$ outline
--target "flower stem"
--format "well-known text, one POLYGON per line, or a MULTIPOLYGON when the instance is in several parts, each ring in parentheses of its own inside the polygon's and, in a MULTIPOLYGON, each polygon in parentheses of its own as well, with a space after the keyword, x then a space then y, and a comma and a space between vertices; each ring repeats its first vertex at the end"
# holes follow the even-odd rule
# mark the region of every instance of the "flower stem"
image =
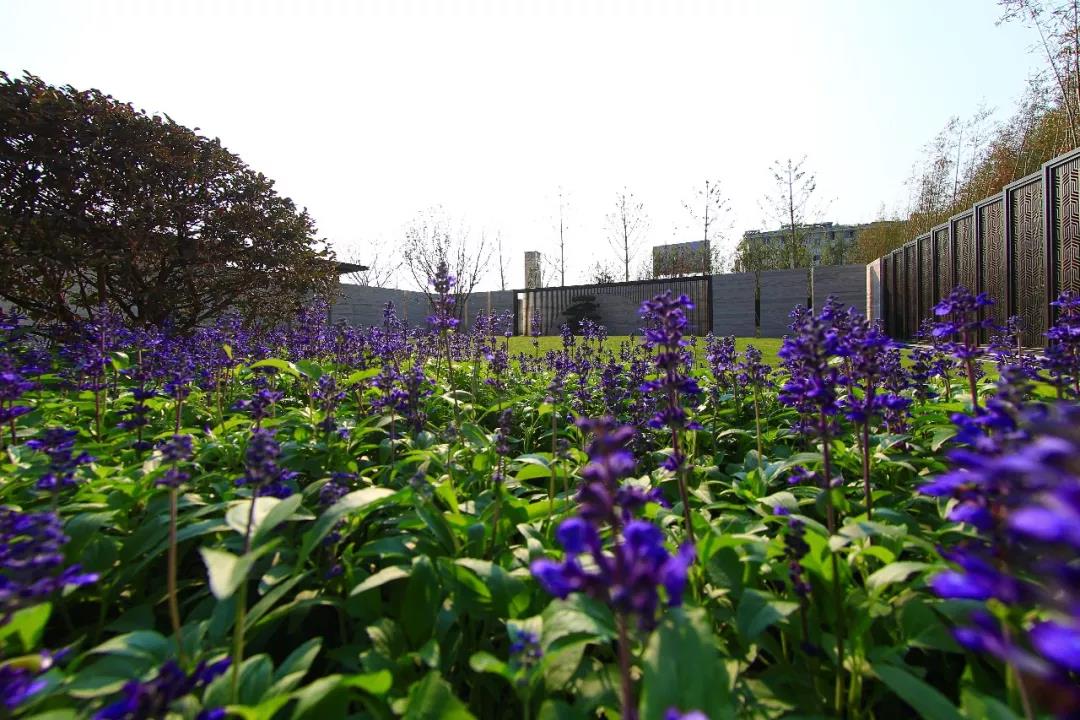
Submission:
MULTIPOLYGON (((681 461, 677 473, 678 484, 683 510, 684 520, 688 539, 692 543, 696 542, 693 526, 686 477, 686 470, 681 461)), ((678 431, 672 428, 672 436, 673 452, 676 458, 681 458, 681 451, 678 431)))
POLYGON ((860 440, 862 459, 862 467, 864 490, 864 496, 867 518, 868 521, 872 520, 872 506, 873 504, 870 471, 871 470, 869 440, 869 421, 863 423, 860 436, 860 440))
POLYGON ((625 614, 620 612, 616 616, 618 631, 618 657, 620 677, 622 720, 637 720, 637 712, 634 703, 633 685, 631 674, 631 663, 629 641, 625 614))
POLYGON ((757 453, 759 472, 762 464, 763 451, 759 399, 760 390, 755 383, 753 393, 755 421, 756 435, 757 453))
MULTIPOLYGON (((834 700, 836 711, 840 717, 844 717, 844 631, 843 600, 837 552, 830 552, 836 620, 836 641, 837 669, 834 700)), ((826 500, 827 525, 830 537, 836 533, 836 519, 832 496, 830 439, 828 431, 828 419, 823 410, 819 413, 819 427, 822 444, 823 468, 823 482, 826 500)))
POLYGON ((171 624, 176 640, 179 658, 182 666, 185 662, 185 656, 177 594, 177 566, 178 562, 177 533, 178 511, 178 490, 174 487, 169 490, 170 511, 169 522, 169 543, 167 559, 167 583, 168 605, 171 624))
MULTIPOLYGON (((240 584, 238 590, 233 641, 233 650, 231 684, 231 697, 233 705, 238 703, 239 679, 239 671, 243 659, 247 596, 247 578, 245 577, 240 584)), ((256 501, 258 494, 257 489, 253 492, 248 515, 244 538, 242 557, 250 551, 251 541, 251 533, 254 517, 256 501)))

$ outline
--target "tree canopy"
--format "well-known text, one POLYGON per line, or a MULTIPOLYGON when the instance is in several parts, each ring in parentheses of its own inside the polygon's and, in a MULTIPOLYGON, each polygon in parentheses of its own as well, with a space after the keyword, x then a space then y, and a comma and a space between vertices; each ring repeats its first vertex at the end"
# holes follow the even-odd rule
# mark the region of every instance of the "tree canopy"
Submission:
POLYGON ((310 215, 274 190, 273 181, 250 168, 216 139, 209 139, 163 115, 150 115, 99 91, 51 86, 29 73, 19 80, 0 72, 0 296, 37 317, 65 322, 107 303, 136 322, 191 327, 228 309, 268 319, 284 316, 311 295, 328 296, 336 281, 333 259, 317 239, 310 215))

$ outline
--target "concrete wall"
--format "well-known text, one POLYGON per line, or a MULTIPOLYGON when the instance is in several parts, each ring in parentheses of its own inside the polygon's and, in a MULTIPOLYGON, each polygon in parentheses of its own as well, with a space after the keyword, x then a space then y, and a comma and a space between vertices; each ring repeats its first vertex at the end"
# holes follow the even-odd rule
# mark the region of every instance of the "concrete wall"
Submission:
POLYGON ((712 317, 714 334, 720 336, 734 335, 740 337, 753 337, 756 333, 755 302, 755 278, 753 273, 735 273, 712 276, 712 317))
POLYGON ((865 310, 867 318, 871 320, 883 320, 882 289, 882 262, 880 258, 865 266, 865 279, 866 287, 865 310))
POLYGON ((790 313, 796 305, 806 305, 809 293, 809 271, 805 269, 764 271, 760 273, 760 324, 759 333, 761 337, 782 337, 789 332, 790 313))
MULTIPOLYGON (((383 307, 389 301, 393 302, 398 316, 411 326, 424 325, 431 312, 431 307, 426 295, 418 291, 381 288, 342 283, 339 287, 339 297, 330 310, 330 322, 345 321, 348 325, 360 327, 383 324, 383 307)), ((513 291, 475 292, 464 305, 464 321, 466 326, 470 326, 477 313, 491 311, 496 312, 513 311, 513 291)))
MULTIPOLYGON (((787 334, 790 322, 789 314, 796 305, 806 305, 809 292, 809 272, 805 269, 761 272, 760 329, 755 324, 755 278, 753 273, 737 273, 712 276, 712 325, 715 335, 781 337, 787 334)), ((381 325, 383 308, 387 301, 393 301, 398 314, 412 326, 423 325, 431 310, 424 292, 341 284, 340 298, 330 309, 331 322, 343 321, 354 326, 381 325)), ((880 316, 879 274, 872 274, 871 269, 876 266, 847 265, 815 268, 813 272, 814 304, 818 308, 831 293, 842 303, 868 309, 871 317, 880 316)), ((610 335, 630 335, 639 333, 641 324, 639 317, 640 299, 629 292, 595 292, 598 313, 604 320, 610 335)), ((513 312, 516 291, 474 292, 464 307, 465 327, 469 327, 479 312, 513 312)))
POLYGON ((642 324, 639 313, 641 303, 634 298, 615 294, 596 294, 597 313, 607 328, 609 335, 640 335, 642 324))
POLYGON ((828 297, 832 296, 846 306, 853 306, 865 314, 866 300, 866 266, 860 264, 854 265, 825 266, 813 268, 812 282, 813 290, 813 305, 815 309, 820 309, 828 297))

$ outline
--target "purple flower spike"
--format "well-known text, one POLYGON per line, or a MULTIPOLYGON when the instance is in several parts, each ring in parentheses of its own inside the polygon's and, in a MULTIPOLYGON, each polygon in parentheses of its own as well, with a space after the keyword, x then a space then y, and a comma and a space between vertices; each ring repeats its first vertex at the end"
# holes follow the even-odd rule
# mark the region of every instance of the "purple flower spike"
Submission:
POLYGON ((61 550, 68 539, 63 533, 61 521, 54 513, 25 513, 0 505, 0 625, 7 624, 14 612, 46 598, 67 586, 79 586, 96 582, 98 575, 91 573, 83 573, 78 565, 63 567, 64 560, 61 550))

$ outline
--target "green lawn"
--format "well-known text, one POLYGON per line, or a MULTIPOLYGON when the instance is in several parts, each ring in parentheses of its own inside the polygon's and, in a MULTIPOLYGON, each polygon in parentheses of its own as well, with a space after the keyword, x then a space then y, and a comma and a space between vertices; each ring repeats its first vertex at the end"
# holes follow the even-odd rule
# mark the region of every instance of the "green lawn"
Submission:
MULTIPOLYGON (((751 344, 758 348, 762 353, 764 361, 774 366, 778 363, 777 353, 783 341, 778 338, 736 338, 736 349, 741 352, 746 346, 751 344)), ((529 353, 533 351, 532 338, 520 336, 510 337, 510 351, 512 355, 520 352, 529 353)), ((545 336, 539 338, 539 348, 541 355, 549 350, 558 350, 562 348, 562 341, 560 336, 545 336)), ((608 338, 605 344, 605 348, 610 348, 615 352, 621 342, 628 339, 628 336, 614 336, 608 338)), ((704 362, 705 346, 705 337, 699 337, 697 342, 696 353, 699 362, 704 362)), ((583 340, 578 337, 578 343, 583 340)))

